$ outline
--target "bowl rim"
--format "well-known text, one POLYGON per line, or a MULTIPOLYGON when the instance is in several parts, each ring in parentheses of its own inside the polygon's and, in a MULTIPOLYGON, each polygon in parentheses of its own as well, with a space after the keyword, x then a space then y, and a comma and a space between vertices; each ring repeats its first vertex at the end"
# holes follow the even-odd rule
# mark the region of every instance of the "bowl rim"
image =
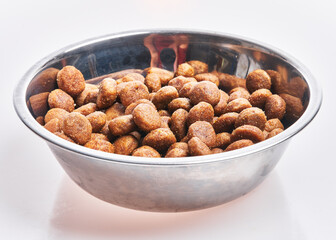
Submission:
POLYGON ((48 55, 33 65, 23 76, 17 84, 13 93, 13 102, 16 112, 23 123, 36 134, 48 142, 66 150, 84 155, 100 161, 109 161, 127 164, 148 165, 178 165, 201 164, 220 161, 225 161, 260 152, 279 144, 294 136, 310 123, 319 111, 322 101, 322 90, 314 77, 306 67, 296 59, 283 51, 264 43, 245 37, 240 36, 233 34, 212 31, 177 29, 151 29, 147 30, 136 30, 109 34, 88 39, 67 46, 48 55), (310 99, 307 108, 300 118, 283 132, 271 138, 253 145, 233 151, 207 155, 203 156, 193 156, 178 158, 158 158, 137 157, 108 153, 87 148, 67 141, 55 135, 47 130, 37 122, 31 114, 26 104, 26 90, 31 80, 46 63, 57 56, 81 47, 107 40, 146 34, 194 34, 228 38, 239 40, 259 47, 268 50, 270 53, 275 54, 282 58, 298 70, 304 77, 308 85, 310 93, 310 99))

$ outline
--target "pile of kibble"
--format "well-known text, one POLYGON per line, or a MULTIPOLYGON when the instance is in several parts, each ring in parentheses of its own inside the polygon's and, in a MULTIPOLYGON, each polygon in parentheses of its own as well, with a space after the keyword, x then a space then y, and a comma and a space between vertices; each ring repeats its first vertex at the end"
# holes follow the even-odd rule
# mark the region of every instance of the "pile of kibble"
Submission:
POLYGON ((181 157, 214 154, 246 147, 272 137, 284 131, 284 123, 280 120, 294 121, 302 115, 303 107, 300 98, 284 93, 277 95, 277 89, 281 88, 281 75, 276 71, 258 69, 252 72, 244 79, 231 75, 214 71, 209 73, 207 64, 200 61, 194 60, 179 65, 175 73, 164 69, 151 67, 144 70, 142 74, 133 72, 126 74, 118 79, 105 78, 98 85, 87 83, 79 70, 72 66, 66 66, 57 72, 57 84, 58 88, 50 92, 39 94, 30 99, 30 108, 38 112, 39 102, 45 98, 48 106, 46 113, 35 119, 48 130, 61 138, 88 148, 118 154, 146 157, 181 157))

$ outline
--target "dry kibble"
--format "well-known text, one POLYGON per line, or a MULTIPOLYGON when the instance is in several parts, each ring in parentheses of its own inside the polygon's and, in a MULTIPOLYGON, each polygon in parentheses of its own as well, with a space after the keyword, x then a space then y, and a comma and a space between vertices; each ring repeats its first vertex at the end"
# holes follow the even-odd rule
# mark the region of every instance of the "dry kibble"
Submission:
POLYGON ((134 150, 132 156, 142 157, 159 158, 161 157, 160 153, 158 152, 153 148, 145 145, 146 146, 142 146, 134 150))
POLYGON ((69 112, 72 112, 74 109, 74 101, 72 97, 68 94, 60 89, 55 89, 49 94, 48 99, 48 103, 51 109, 52 108, 61 108, 69 112))
POLYGON ((39 124, 43 126, 44 125, 45 125, 44 117, 43 116, 39 116, 36 118, 35 119, 39 124))
POLYGON ((272 95, 272 92, 270 90, 266 89, 258 89, 252 93, 248 99, 251 104, 253 107, 257 107, 263 109, 265 105, 266 101, 267 98, 272 95))
POLYGON ((177 99, 173 99, 168 105, 168 109, 170 112, 174 112, 176 110, 180 108, 184 109, 188 111, 190 110, 191 106, 190 100, 187 98, 175 98, 177 99))
POLYGON ((150 105, 145 103, 141 103, 135 107, 132 113, 134 122, 139 128, 141 130, 147 132, 149 132, 161 126, 161 120, 160 116, 157 111, 154 107, 150 105))
POLYGON ((53 108, 51 109, 50 109, 44 117, 44 122, 47 123, 51 120, 55 118, 59 119, 62 123, 64 119, 68 114, 69 113, 65 110, 60 108, 53 108))
POLYGON ((230 144, 225 150, 225 152, 234 150, 242 148, 253 145, 253 142, 251 140, 247 139, 242 139, 237 141, 236 141, 230 144))
POLYGON ((149 93, 148 89, 145 84, 142 83, 138 81, 131 81, 133 82, 122 83, 125 84, 121 91, 119 96, 122 104, 126 107, 132 103, 135 102, 140 99, 149 99, 149 93))
MULTIPOLYGON (((115 138, 114 134, 113 136, 109 129, 109 124, 111 120, 107 120, 105 124, 101 130, 100 133, 106 136, 111 143, 115 138)), ((93 132, 92 136, 94 134, 93 132)))
POLYGON ((61 138, 63 138, 63 139, 73 143, 75 143, 71 138, 67 136, 63 133, 59 132, 54 132, 55 135, 61 138))
POLYGON ((126 115, 131 114, 132 114, 134 109, 140 104, 148 104, 154 108, 156 111, 156 108, 154 104, 150 101, 146 99, 140 99, 136 101, 137 102, 132 103, 126 108, 125 113, 126 115))
POLYGON ((84 146, 85 147, 92 149, 101 151, 110 153, 114 153, 115 152, 115 148, 114 148, 113 144, 112 144, 108 141, 101 139, 93 139, 86 143, 84 146))
POLYGON ((125 106, 118 102, 116 102, 109 108, 105 111, 106 116, 106 120, 111 120, 117 117, 125 115, 125 106))
POLYGON ((266 139, 268 139, 275 136, 276 135, 284 131, 284 130, 280 128, 276 128, 274 129, 270 132, 268 133, 270 134, 268 134, 266 139))
POLYGON ((249 99, 250 95, 248 91, 246 89, 241 87, 237 87, 237 88, 232 89, 229 94, 229 97, 228 102, 230 102, 236 99, 241 98, 249 99))
POLYGON ((219 82, 219 86, 225 91, 228 92, 234 88, 239 87, 247 88, 246 87, 246 80, 226 73, 218 73, 219 82))
POLYGON ((227 104, 228 103, 229 95, 225 92, 221 90, 219 90, 220 92, 220 100, 216 106, 214 108, 215 115, 219 116, 225 113, 227 104))
POLYGON ((176 138, 172 131, 170 129, 164 128, 159 128, 152 131, 145 136, 142 143, 144 144, 142 145, 146 145, 150 146, 159 151, 164 151, 169 148, 169 146, 176 142, 176 138))
POLYGON ((191 90, 196 84, 199 84, 196 82, 191 82, 184 84, 182 88, 179 91, 179 95, 180 97, 184 97, 189 98, 191 90))
POLYGON ((293 122, 295 121, 303 114, 304 110, 302 103, 302 102, 299 98, 292 96, 288 94, 280 94, 280 96, 286 103, 286 110, 285 117, 287 121, 293 122))
POLYGON ((284 131, 284 127, 280 120, 277 118, 273 118, 275 119, 270 119, 266 122, 265 126, 265 130, 268 132, 270 132, 275 129, 278 128, 283 129, 284 131))
POLYGON ((234 112, 230 112, 224 114, 219 117, 218 118, 213 124, 214 130, 215 128, 216 133, 227 132, 232 132, 232 131, 234 128, 235 123, 239 115, 238 113, 234 112))
POLYGON ((191 90, 190 91, 189 97, 191 101, 191 103, 195 105, 196 104, 203 101, 208 103, 212 105, 213 106, 217 105, 220 99, 220 92, 218 88, 214 83, 207 81, 202 81, 193 86, 191 90))
POLYGON ((92 133, 91 136, 90 141, 99 139, 107 141, 109 141, 108 137, 105 135, 101 133, 92 133))
POLYGON ((194 60, 186 62, 191 66, 192 66, 194 70, 194 74, 207 73, 208 71, 208 64, 205 63, 197 60, 194 60))
POLYGON ((298 76, 293 78, 289 81, 288 88, 288 93, 293 96, 300 98, 298 99, 303 99, 304 96, 308 89, 308 85, 307 84, 301 77, 298 76))
POLYGON ((165 116, 160 116, 161 119, 161 123, 160 128, 170 128, 171 117, 165 116))
POLYGON ((159 110, 158 112, 160 116, 169 116, 170 118, 170 115, 168 111, 166 110, 159 110))
POLYGON ((126 136, 119 137, 114 143, 115 153, 118 154, 127 155, 131 155, 133 151, 137 148, 139 144, 137 139, 131 135, 124 135, 126 136))
POLYGON ((171 86, 175 87, 179 92, 183 86, 188 83, 192 82, 196 83, 197 82, 195 78, 191 77, 178 76, 174 78, 169 81, 168 85, 171 86))
POLYGON ((168 148, 167 152, 168 152, 173 149, 175 148, 179 148, 187 152, 188 152, 188 144, 185 142, 177 142, 173 144, 168 148))
POLYGON ((191 108, 188 115, 187 121, 188 125, 190 125, 195 122, 198 121, 206 121, 210 123, 212 122, 214 115, 214 110, 212 106, 208 103, 204 102, 201 102, 191 108))
POLYGON ((81 72, 73 66, 65 66, 58 72, 57 77, 57 84, 59 88, 73 97, 78 96, 85 88, 85 80, 81 72))
POLYGON ((231 142, 231 134, 227 132, 223 132, 216 135, 216 140, 215 147, 217 148, 221 148, 225 149, 231 142))
POLYGON ((189 139, 192 139, 193 137, 197 137, 209 147, 214 147, 216 144, 216 135, 215 131, 210 123, 205 121, 198 121, 190 125, 187 135, 189 139))
POLYGON ((286 111, 286 104, 285 100, 278 95, 271 95, 266 99, 265 106, 265 113, 267 117, 267 119, 278 118, 278 119, 282 119, 286 111))
POLYGON ((272 70, 266 70, 267 74, 270 76, 271 80, 271 88, 272 92, 279 94, 282 93, 286 93, 288 88, 287 86, 287 82, 283 79, 279 72, 272 70))
POLYGON ((267 72, 261 69, 257 69, 250 73, 248 75, 246 79, 246 88, 252 93, 257 90, 260 89, 264 88, 265 89, 270 89, 271 87, 271 79, 267 72))
POLYGON ((121 79, 122 82, 139 81, 143 83, 144 83, 145 79, 144 76, 138 73, 129 73, 127 74, 123 77, 121 79))
POLYGON ((115 101, 117 97, 117 85, 115 80, 111 78, 106 78, 100 83, 99 87, 99 91, 97 97, 97 105, 99 109, 107 108, 111 106, 115 101))
POLYGON ((150 92, 157 92, 161 87, 161 83, 160 76, 158 74, 152 73, 147 75, 144 82, 145 84, 148 88, 150 92))
POLYGON ((98 111, 96 111, 86 116, 90 123, 92 127, 92 132, 96 133, 100 132, 100 131, 104 126, 106 122, 106 117, 105 113, 98 111))
POLYGON ((113 136, 120 136, 125 135, 135 130, 136 130, 136 126, 134 122, 133 117, 132 115, 123 115, 125 116, 120 116, 115 118, 110 121, 108 127, 113 136))
POLYGON ((163 109, 167 108, 168 104, 174 99, 179 97, 177 90, 174 87, 170 86, 164 86, 166 87, 162 87, 154 96, 152 101, 156 108, 160 110, 163 109))
POLYGON ((172 114, 171 118, 171 122, 170 126, 171 130, 179 141, 186 136, 187 130, 187 121, 188 113, 186 110, 182 109, 178 109, 172 114))
POLYGON ((219 79, 215 74, 209 73, 201 73, 194 76, 194 77, 198 82, 205 81, 209 81, 213 83, 217 86, 219 86, 219 79))
POLYGON ((73 112, 77 112, 82 114, 82 115, 86 116, 96 111, 97 109, 97 105, 94 103, 89 103, 84 105, 83 105, 80 107, 74 110, 73 112))
POLYGON ((73 112, 74 113, 69 113, 65 118, 63 122, 63 132, 77 143, 81 145, 83 145, 89 141, 91 137, 92 129, 91 125, 89 121, 86 117, 79 113, 73 112))
POLYGON ((212 153, 209 147, 197 137, 192 137, 188 142, 189 151, 190 155, 195 156, 203 155, 207 155, 212 153))
POLYGON ((49 92, 44 92, 42 93, 41 93, 31 96, 29 99, 30 106, 35 116, 43 116, 47 113, 48 109, 48 106, 49 92))
POLYGON ((220 153, 224 152, 224 150, 220 148, 213 148, 212 150, 211 148, 211 153, 214 154, 220 153))
POLYGON ((161 85, 167 85, 170 80, 174 77, 174 73, 164 69, 153 67, 147 69, 147 74, 151 74, 153 73, 157 74, 160 78, 161 82, 161 85))
POLYGON ((235 123, 235 126, 236 128, 243 125, 252 125, 257 127, 262 130, 264 130, 267 120, 264 112, 259 108, 255 107, 251 107, 251 108, 244 109, 239 115, 235 123))
POLYGON ((265 130, 263 131, 264 139, 267 139, 268 137, 269 132, 265 130))
POLYGON ((262 131, 258 127, 250 125, 244 125, 237 128, 232 132, 231 137, 231 142, 234 142, 238 140, 244 139, 248 139, 255 143, 259 142, 264 140, 264 135, 262 131))
POLYGON ((174 148, 172 149, 166 153, 165 158, 173 158, 182 157, 186 157, 188 156, 188 152, 180 148, 174 148))
POLYGON ((76 104, 77 106, 81 106, 94 100, 93 102, 96 102, 97 95, 99 90, 98 91, 98 87, 95 85, 86 83, 85 85, 85 89, 76 97, 76 104), (96 99, 91 99, 94 98, 96 99))
POLYGON ((233 100, 227 104, 225 111, 226 112, 235 112, 239 113, 245 109, 248 108, 252 107, 252 106, 248 100, 244 98, 236 98, 238 99, 233 100))
POLYGON ((61 121, 57 118, 55 118, 51 120, 44 125, 45 128, 49 131, 53 133, 57 132, 61 132, 62 130, 62 125, 61 121))
POLYGON ((194 68, 190 65, 187 63, 183 63, 181 64, 177 67, 176 74, 178 76, 193 77, 194 75, 194 68))

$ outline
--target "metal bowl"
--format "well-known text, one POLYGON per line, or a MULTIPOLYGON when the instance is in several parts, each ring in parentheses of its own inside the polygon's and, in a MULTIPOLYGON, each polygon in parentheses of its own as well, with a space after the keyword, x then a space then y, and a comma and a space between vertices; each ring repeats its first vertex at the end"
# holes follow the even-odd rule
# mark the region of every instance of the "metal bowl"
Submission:
POLYGON ((128 208, 149 211, 171 212, 196 210, 219 205, 244 195, 260 184, 277 163, 285 150, 290 139, 310 122, 318 112, 322 99, 321 90, 314 78, 305 67, 293 58, 274 48, 245 38, 228 34, 183 30, 152 30, 145 31, 118 33, 92 39, 68 46, 48 56, 37 63, 25 74, 16 87, 14 94, 14 105, 18 115, 27 127, 44 139, 59 162, 71 179, 87 192, 107 202, 128 208), (243 77, 257 68, 278 70, 289 87, 291 79, 300 78, 307 90, 300 96, 306 110, 298 120, 289 124, 287 129, 276 136, 252 146, 230 152, 196 157, 152 159, 112 154, 89 149, 66 141, 49 132, 36 122, 27 105, 27 101, 31 95, 55 89, 55 80, 49 73, 55 68, 59 69, 66 65, 75 65, 84 75, 85 79, 98 83, 104 75, 127 69, 143 69, 150 66, 157 66, 172 70, 181 62, 197 59, 208 63, 210 69, 243 77))

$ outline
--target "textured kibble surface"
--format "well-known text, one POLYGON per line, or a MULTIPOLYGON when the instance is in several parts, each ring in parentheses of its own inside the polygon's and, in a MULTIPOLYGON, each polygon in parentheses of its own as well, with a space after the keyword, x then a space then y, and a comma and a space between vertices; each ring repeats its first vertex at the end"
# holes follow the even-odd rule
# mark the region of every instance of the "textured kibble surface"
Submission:
POLYGON ((118 74, 114 72, 115 79, 108 77, 101 77, 99 81, 95 78, 86 82, 82 73, 73 66, 66 66, 57 72, 58 89, 39 93, 29 97, 27 104, 37 122, 53 134, 70 142, 92 149, 109 153, 151 158, 174 158, 221 153, 250 146, 280 134, 303 114, 307 102, 302 100, 307 91, 307 85, 302 78, 288 75, 282 71, 256 69, 248 73, 246 79, 231 74, 219 72, 217 67, 195 59, 177 65, 175 72, 155 67, 150 67, 136 73, 118 74))

